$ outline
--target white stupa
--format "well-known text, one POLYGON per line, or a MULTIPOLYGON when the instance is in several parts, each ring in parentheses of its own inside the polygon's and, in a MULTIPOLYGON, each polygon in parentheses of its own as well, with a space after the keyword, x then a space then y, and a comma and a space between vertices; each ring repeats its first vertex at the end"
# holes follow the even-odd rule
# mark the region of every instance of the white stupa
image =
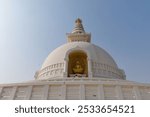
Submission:
POLYGON ((41 99, 45 100, 48 99, 52 100, 53 99, 79 100, 85 100, 89 99, 92 100, 97 99, 95 100, 106 99, 134 99, 132 100, 139 99, 150 99, 150 84, 139 83, 131 81, 126 80, 126 76, 123 70, 119 68, 116 63, 110 55, 104 50, 96 45, 91 43, 91 34, 85 32, 82 23, 82 21, 78 18, 75 22, 75 26, 72 32, 67 35, 67 43, 57 48, 52 52, 48 56, 44 62, 40 70, 36 72, 35 76, 35 80, 23 83, 7 84, 0 84, 0 99, 4 100, 7 99, 12 99, 16 100, 19 99, 33 100, 37 99, 37 100, 41 99))

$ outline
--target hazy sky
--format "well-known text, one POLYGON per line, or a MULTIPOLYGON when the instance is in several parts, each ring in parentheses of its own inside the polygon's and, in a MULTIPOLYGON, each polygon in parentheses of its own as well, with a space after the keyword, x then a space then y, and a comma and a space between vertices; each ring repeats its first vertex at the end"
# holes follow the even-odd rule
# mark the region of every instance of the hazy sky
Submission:
POLYGON ((80 17, 82 19, 84 27, 86 32, 90 32, 92 35, 92 43, 96 44, 106 50, 114 59, 120 68, 124 69, 128 80, 140 82, 150 83, 150 15, 150 0, 0 0, 0 83, 22 82, 23 81, 33 80, 35 71, 39 69, 43 62, 50 52, 62 44, 66 43, 66 33, 71 32, 74 26, 74 22, 76 18, 80 17))

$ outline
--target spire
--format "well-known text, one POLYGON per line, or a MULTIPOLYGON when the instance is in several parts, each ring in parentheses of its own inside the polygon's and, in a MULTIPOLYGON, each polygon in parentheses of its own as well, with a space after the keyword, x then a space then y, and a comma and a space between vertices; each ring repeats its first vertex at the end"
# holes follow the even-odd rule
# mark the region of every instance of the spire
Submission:
POLYGON ((77 20, 76 18, 75 25, 75 26, 72 32, 73 33, 77 33, 75 34, 80 33, 85 33, 84 28, 82 24, 82 21, 79 17, 77 20))
POLYGON ((70 42, 89 42, 90 44, 91 38, 91 34, 90 33, 86 33, 84 30, 84 28, 82 24, 82 20, 79 18, 75 20, 75 26, 72 32, 67 34, 67 41, 70 42))

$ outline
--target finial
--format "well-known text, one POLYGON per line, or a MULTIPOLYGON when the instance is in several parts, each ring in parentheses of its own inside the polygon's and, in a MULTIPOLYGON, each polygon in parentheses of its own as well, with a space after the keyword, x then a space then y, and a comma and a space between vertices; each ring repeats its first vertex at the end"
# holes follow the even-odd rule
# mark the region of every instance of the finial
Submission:
POLYGON ((82 42, 80 41, 85 42, 90 42, 91 40, 91 34, 90 33, 86 33, 84 30, 84 28, 82 24, 82 20, 79 18, 78 17, 75 21, 75 25, 72 32, 68 34, 67 33, 67 38, 68 42, 80 42, 78 41, 82 42))
POLYGON ((75 21, 75 26, 72 32, 73 33, 79 33, 77 34, 81 33, 83 33, 81 34, 85 33, 84 28, 82 24, 82 20, 79 18, 78 17, 75 21))
POLYGON ((77 23, 81 24, 82 22, 83 21, 79 18, 77 18, 75 22, 76 23, 77 23))

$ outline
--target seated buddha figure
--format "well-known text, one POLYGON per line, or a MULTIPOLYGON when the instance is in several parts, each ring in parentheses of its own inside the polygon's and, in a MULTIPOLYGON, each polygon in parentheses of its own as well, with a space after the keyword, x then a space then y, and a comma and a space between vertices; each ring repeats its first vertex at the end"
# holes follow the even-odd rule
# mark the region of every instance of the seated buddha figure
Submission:
POLYGON ((79 61, 76 61, 76 63, 73 69, 73 72, 76 74, 83 74, 83 70, 84 70, 82 66, 79 61))

